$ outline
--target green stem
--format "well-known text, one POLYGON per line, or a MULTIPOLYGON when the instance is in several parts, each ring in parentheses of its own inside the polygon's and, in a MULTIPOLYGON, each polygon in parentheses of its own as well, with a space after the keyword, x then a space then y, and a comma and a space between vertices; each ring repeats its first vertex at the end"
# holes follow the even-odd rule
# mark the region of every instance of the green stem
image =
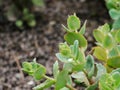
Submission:
POLYGON ((71 86, 67 84, 66 83, 66 87, 70 89, 71 90, 77 90, 71 86))
POLYGON ((52 81, 56 82, 56 80, 45 75, 44 74, 44 78, 52 81))
MULTIPOLYGON (((55 82, 57 81, 53 78, 47 77, 49 76, 44 75, 44 78, 55 82)), ((67 84, 66 83, 66 87, 70 89, 71 90, 77 90, 71 86, 67 84)))

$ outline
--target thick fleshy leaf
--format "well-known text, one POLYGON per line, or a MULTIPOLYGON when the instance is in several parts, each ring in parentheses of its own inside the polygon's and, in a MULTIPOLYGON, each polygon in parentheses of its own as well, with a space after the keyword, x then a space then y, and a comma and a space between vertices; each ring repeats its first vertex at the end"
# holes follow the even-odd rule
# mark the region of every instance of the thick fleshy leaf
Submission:
POLYGON ((86 29, 86 25, 87 21, 85 21, 85 22, 81 28, 79 32, 79 33, 84 34, 86 29))
POLYGON ((84 52, 80 49, 79 48, 79 52, 76 58, 76 59, 79 63, 83 63, 83 65, 86 61, 85 60, 85 56, 84 52))
POLYGON ((104 39, 103 44, 104 47, 108 49, 109 49, 113 48, 114 44, 114 40, 111 34, 107 34, 104 39))
POLYGON ((46 73, 46 71, 45 67, 41 66, 34 72, 33 76, 35 80, 39 80, 43 78, 46 73))
POLYGON ((105 49, 101 47, 95 47, 94 49, 94 53, 93 54, 96 58, 100 60, 105 61, 107 60, 107 53, 105 49))
MULTIPOLYGON (((112 76, 115 81, 115 87, 120 87, 120 73, 118 72, 114 72, 113 74, 112 72, 112 76)), ((119 89, 118 88, 118 90, 119 90, 119 89)))
POLYGON ((28 71, 32 69, 32 65, 28 62, 23 62, 22 65, 23 69, 28 70, 28 71))
POLYGON ((120 45, 117 45, 116 47, 120 55, 120 45))
POLYGON ((72 79, 70 75, 67 77, 66 76, 67 80, 67 85, 72 85, 72 79))
POLYGON ((23 26, 23 21, 21 20, 17 20, 15 23, 17 27, 22 28, 23 26))
POLYGON ((65 34, 64 39, 65 37, 66 42, 70 44, 71 45, 73 45, 75 40, 78 40, 79 42, 79 46, 82 47, 86 48, 87 46, 87 41, 83 35, 79 33, 71 32, 67 32, 69 33, 65 34))
POLYGON ((77 73, 73 73, 71 76, 81 83, 85 83, 88 87, 90 85, 88 80, 85 74, 83 73, 85 72, 79 72, 77 73))
POLYGON ((83 69, 85 65, 85 63, 79 63, 81 64, 73 65, 73 66, 72 70, 75 71, 79 71, 83 70, 83 69))
POLYGON ((98 30, 102 31, 105 35, 106 34, 110 31, 109 23, 108 25, 107 23, 103 25, 98 28, 98 30))
POLYGON ((83 52, 79 47, 79 43, 77 39, 74 43, 73 49, 73 53, 74 57, 77 62, 84 63, 85 61, 85 56, 83 52))
POLYGON ((29 62, 23 62, 22 65, 23 69, 22 67, 23 71, 24 71, 30 75, 34 74, 33 73, 32 66, 29 62))
POLYGON ((84 90, 96 90, 97 86, 98 88, 98 83, 96 83, 94 84, 89 86, 84 90))
POLYGON ((111 73, 112 74, 116 72, 119 72, 120 74, 120 68, 116 68, 118 69, 114 69, 111 73))
POLYGON ((115 40, 116 35, 118 30, 112 30, 110 33, 114 38, 115 40))
POLYGON ((75 15, 72 15, 68 17, 67 21, 68 29, 72 31, 77 31, 80 27, 81 22, 80 22, 79 18, 75 15))
POLYGON ((56 61, 53 66, 53 74, 55 79, 56 79, 59 73, 59 68, 58 61, 56 61))
POLYGON ((119 11, 116 9, 110 9, 109 13, 112 19, 116 20, 120 18, 120 11, 119 11))
POLYGON ((63 88, 59 90, 71 90, 66 87, 63 88))
POLYGON ((67 78, 65 77, 68 77, 68 72, 66 70, 62 70, 64 71, 61 71, 57 77, 56 83, 55 86, 55 90, 59 90, 65 87, 67 83, 67 78))
POLYGON ((73 48, 72 52, 73 50, 73 55, 75 58, 75 60, 78 55, 79 51, 79 44, 78 40, 75 40, 74 43, 73 48))
POLYGON ((108 66, 115 68, 119 68, 120 66, 120 56, 116 56, 116 57, 109 58, 107 61, 108 66))
POLYGON ((104 39, 104 37, 105 37, 103 32, 99 30, 94 30, 93 33, 94 37, 98 43, 102 43, 104 39))
POLYGON ((86 61, 86 66, 85 66, 88 76, 88 78, 91 78, 94 74, 94 58, 90 55, 89 54, 86 58, 87 62, 86 61))
POLYGON ((70 61, 68 57, 63 56, 61 53, 57 53, 56 56, 61 62, 65 62, 66 63, 70 61))
POLYGON ((36 25, 36 21, 34 19, 32 20, 31 20, 27 23, 30 27, 34 27, 36 25))
POLYGON ((51 80, 47 80, 41 84, 36 86, 36 87, 33 88, 33 90, 43 90, 47 88, 48 88, 56 82, 51 80))
POLYGON ((116 34, 116 40, 119 44, 120 42, 120 30, 118 30, 118 32, 116 34))
POLYGON ((114 28, 112 29, 118 30, 116 29, 120 29, 120 18, 118 19, 114 22, 112 27, 114 28))
POLYGON ((115 0, 104 0, 106 1, 106 5, 108 9, 111 9, 116 8, 115 3, 116 5, 115 1, 116 2, 115 0))
POLYGON ((101 64, 96 64, 97 70, 96 81, 98 81, 102 75, 106 74, 107 72, 105 67, 101 64))
POLYGON ((69 46, 68 47, 67 43, 60 43, 59 46, 59 50, 62 55, 67 56, 69 57, 71 54, 71 50, 69 46))
POLYGON ((75 66, 71 63, 66 63, 63 65, 63 69, 68 71, 71 72, 73 67, 75 66))
POLYGON ((117 47, 114 47, 113 49, 109 51, 108 58, 111 58, 119 55, 120 52, 119 51, 117 47))
POLYGON ((115 90, 114 85, 114 81, 110 74, 105 74, 103 75, 102 75, 99 81, 99 86, 100 90, 115 90))

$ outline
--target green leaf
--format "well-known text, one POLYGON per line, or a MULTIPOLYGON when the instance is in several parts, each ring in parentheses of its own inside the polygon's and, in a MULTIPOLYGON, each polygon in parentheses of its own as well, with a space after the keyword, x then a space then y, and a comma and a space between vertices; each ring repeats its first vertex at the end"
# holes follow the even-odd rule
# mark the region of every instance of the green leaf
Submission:
POLYGON ((120 45, 117 45, 116 47, 120 55, 120 45))
POLYGON ((116 1, 117 0, 113 1, 115 0, 104 0, 106 1, 106 5, 108 9, 112 9, 117 7, 115 5, 116 3, 115 4, 116 1))
POLYGON ((47 80, 41 84, 36 86, 37 87, 32 88, 35 90, 43 90, 47 88, 48 88, 55 83, 55 82, 51 80, 47 80))
POLYGON ((65 87, 59 90, 71 90, 65 87))
POLYGON ((107 34, 105 37, 104 41, 103 42, 103 46, 108 49, 109 49, 113 48, 114 44, 114 42, 113 38, 111 34, 107 34))
POLYGON ((63 67, 63 69, 69 71, 67 72, 71 72, 73 67, 75 66, 71 63, 65 63, 63 67))
POLYGON ((120 11, 119 11, 116 9, 110 9, 109 13, 112 19, 116 20, 120 18, 120 11))
POLYGON ((103 75, 102 75, 99 81, 99 86, 100 90, 115 90, 114 85, 114 81, 110 74, 105 74, 103 75))
POLYGON ((73 49, 72 49, 75 60, 80 63, 85 63, 85 56, 81 48, 79 48, 79 44, 78 40, 75 40, 74 44, 73 49))
POLYGON ((119 72, 120 74, 120 68, 116 68, 118 69, 114 69, 111 73, 112 74, 116 72, 119 72))
POLYGON ((53 66, 53 74, 55 79, 56 79, 59 73, 59 68, 58 61, 56 61, 53 66))
POLYGON ((119 72, 116 72, 112 73, 112 76, 115 81, 115 87, 120 87, 120 73, 119 72))
POLYGON ((81 28, 79 32, 79 33, 84 34, 86 29, 86 25, 87 21, 85 21, 85 22, 81 28))
POLYGON ((109 23, 108 25, 107 23, 103 25, 98 28, 98 30, 102 31, 102 33, 107 34, 110 30, 109 23))
POLYGON ((82 49, 80 47, 79 49, 79 44, 78 40, 75 40, 73 48, 71 48, 73 53, 73 55, 76 61, 80 63, 85 63, 85 56, 82 49))
POLYGON ((97 86, 98 88, 98 83, 93 83, 95 84, 89 86, 84 90, 96 90, 97 86))
POLYGON ((67 85, 72 85, 72 80, 71 76, 66 77, 67 79, 67 85))
POLYGON ((73 50, 73 54, 76 58, 79 52, 79 44, 78 40, 76 40, 74 41, 73 50))
POLYGON ((84 64, 86 61, 85 60, 85 56, 84 52, 80 49, 79 48, 79 52, 76 59, 78 60, 76 61, 80 61, 79 62, 84 64))
POLYGON ((118 56, 119 55, 119 51, 117 47, 114 47, 113 49, 109 51, 108 58, 113 58, 111 57, 118 56))
POLYGON ((57 77, 56 83, 55 86, 55 90, 59 90, 66 86, 67 82, 67 78, 65 77, 68 77, 68 72, 66 70, 62 70, 57 77))
POLYGON ((117 42, 120 43, 120 30, 118 30, 115 37, 117 42))
POLYGON ((107 60, 107 53, 105 49, 101 47, 97 46, 99 47, 95 47, 94 49, 94 53, 93 54, 96 58, 100 60, 105 61, 107 60))
POLYGON ((44 0, 32 0, 33 4, 36 6, 44 6, 44 0))
POLYGON ((89 55, 86 57, 87 63, 86 61, 86 66, 85 67, 88 74, 88 78, 91 78, 94 74, 94 67, 95 69, 94 64, 94 60, 93 56, 89 55))
POLYGON ((70 29, 72 31, 77 31, 80 27, 80 25, 81 23, 79 19, 76 15, 72 15, 68 17, 67 21, 68 29, 70 29))
POLYGON ((67 32, 69 33, 65 34, 64 39, 65 37, 66 42, 71 45, 73 45, 75 40, 78 40, 79 42, 79 46, 82 47, 86 48, 87 46, 87 41, 82 34, 73 32, 67 32))
POLYGON ((32 69, 32 65, 28 62, 23 62, 22 64, 23 70, 29 74, 32 74, 33 73, 32 69))
POLYGON ((116 35, 118 30, 113 30, 110 32, 111 34, 114 38, 115 40, 116 35))
POLYGON ((39 80, 43 78, 46 73, 46 71, 45 67, 41 66, 34 72, 33 76, 35 80, 39 80))
POLYGON ((72 70, 75 71, 79 71, 83 70, 83 69, 85 65, 85 63, 78 63, 80 64, 74 65, 73 66, 72 70))
POLYGON ((71 59, 67 57, 62 55, 61 53, 57 53, 56 56, 60 61, 66 63, 74 61, 72 60, 71 59))
POLYGON ((112 29, 118 30, 116 29, 120 29, 120 18, 118 19, 114 22, 112 27, 114 28, 112 29))
POLYGON ((104 37, 105 37, 103 32, 99 30, 94 30, 93 33, 93 35, 97 42, 102 43, 104 39, 104 37))
POLYGON ((15 24, 17 25, 15 26, 22 28, 23 25, 23 21, 21 20, 17 20, 15 24))
POLYGON ((107 61, 108 66, 115 68, 119 68, 120 66, 120 56, 116 56, 116 57, 109 58, 107 61))
POLYGON ((60 43, 59 46, 59 50, 62 55, 70 57, 68 56, 71 56, 71 50, 69 46, 68 47, 67 43, 60 43))
POLYGON ((74 78, 78 80, 76 81, 80 81, 78 82, 83 83, 84 82, 88 87, 90 85, 88 80, 85 74, 83 73, 85 72, 77 72, 79 73, 74 73, 71 75, 73 79, 74 78))
POLYGON ((36 21, 34 20, 30 20, 32 21, 28 21, 28 25, 31 27, 34 27, 36 25, 36 21))
POLYGON ((101 76, 107 73, 106 68, 101 64, 96 64, 97 69, 96 82, 101 78, 101 76))

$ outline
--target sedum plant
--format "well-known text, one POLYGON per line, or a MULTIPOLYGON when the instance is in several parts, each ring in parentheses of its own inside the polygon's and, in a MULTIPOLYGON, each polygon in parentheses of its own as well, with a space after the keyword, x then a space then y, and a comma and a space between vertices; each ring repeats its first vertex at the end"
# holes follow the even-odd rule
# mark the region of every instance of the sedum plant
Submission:
POLYGON ((113 26, 113 29, 119 29, 120 27, 119 23, 120 25, 120 0, 104 0, 106 1, 106 5, 109 11, 110 17, 114 20, 113 24, 112 28, 113 26))
POLYGON ((120 40, 120 30, 110 30, 110 28, 108 24, 106 24, 104 25, 99 27, 95 30, 94 30, 93 34, 97 42, 96 41, 97 46, 92 49, 94 50, 93 54, 98 60, 102 61, 105 66, 107 67, 108 71, 109 71, 115 68, 119 68, 120 66, 120 44, 119 46, 120 40))
MULTIPOLYGON (((24 27, 24 23, 25 23, 30 27, 34 27, 36 24, 35 16, 34 14, 35 8, 39 8, 44 7, 44 0, 10 0, 10 4, 5 7, 7 8, 3 8, 5 12, 6 13, 3 13, 6 17, 8 20, 9 21, 11 21, 15 23, 15 25, 21 29, 24 27)), ((0 6, 3 6, 5 2, 4 0, 0 0, 0 6)))
MULTIPOLYGON (((61 69, 59 67, 59 63, 57 60, 53 65, 53 77, 50 77, 46 75, 46 68, 42 65, 37 63, 35 59, 34 58, 33 62, 22 62, 23 70, 24 71, 34 78, 36 80, 40 80, 44 79, 45 81, 39 85, 36 86, 32 89, 37 90, 45 90, 46 88, 50 88, 52 85, 54 88, 54 90, 76 90, 74 84, 79 85, 85 88, 85 90, 118 90, 120 85, 120 79, 119 81, 120 75, 120 69, 114 65, 115 63, 118 65, 120 65, 116 62, 119 62, 118 57, 120 55, 116 55, 115 58, 113 57, 115 53, 113 52, 115 45, 117 49, 118 47, 119 39, 118 40, 119 34, 119 30, 115 32, 116 31, 110 31, 108 23, 100 27, 96 30, 94 32, 94 37, 96 38, 97 42, 97 46, 93 48, 94 52, 93 55, 98 59, 103 61, 103 64, 99 63, 96 63, 93 56, 89 54, 85 56, 85 52, 87 48, 87 41, 84 36, 85 31, 86 27, 86 21, 81 27, 81 23, 79 18, 74 14, 75 15, 70 15, 67 20, 67 27, 63 26, 66 31, 66 33, 64 36, 65 42, 59 44, 59 52, 55 54, 59 61, 63 63, 63 65, 61 69), (106 64, 109 67, 114 66, 113 70, 110 72, 109 73, 107 68, 106 68, 106 64), (118 68, 116 69, 115 70, 114 68, 118 68), (110 58, 107 57, 109 56, 110 58), (117 61, 116 59, 117 56, 117 61), (102 36, 102 40, 101 38, 102 36)), ((117 52, 119 52, 118 48, 117 50, 117 52)))

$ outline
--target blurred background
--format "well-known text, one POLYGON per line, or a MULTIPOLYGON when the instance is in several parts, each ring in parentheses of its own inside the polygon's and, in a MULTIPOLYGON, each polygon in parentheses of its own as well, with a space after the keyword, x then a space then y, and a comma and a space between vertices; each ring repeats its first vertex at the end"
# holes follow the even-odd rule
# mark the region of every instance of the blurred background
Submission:
POLYGON ((105 24, 103 23, 110 21, 109 16, 105 5, 104 0, 0 0, 0 90, 32 90, 32 89, 35 85, 40 83, 39 81, 35 81, 29 76, 28 76, 21 71, 21 65, 23 61, 31 61, 35 58, 36 58, 38 62, 46 66, 47 68, 47 73, 50 77, 52 74, 52 66, 53 62, 58 58, 55 57, 55 53, 58 52, 58 45, 59 43, 64 41, 63 36, 65 32, 62 27, 61 24, 67 25, 66 24, 66 20, 68 16, 74 13, 81 19, 82 23, 82 25, 85 20, 87 20, 87 29, 85 35, 85 36, 88 41, 89 45, 87 51, 89 51, 91 47, 91 46, 95 45, 94 40, 92 36, 92 31, 100 25, 105 24))

